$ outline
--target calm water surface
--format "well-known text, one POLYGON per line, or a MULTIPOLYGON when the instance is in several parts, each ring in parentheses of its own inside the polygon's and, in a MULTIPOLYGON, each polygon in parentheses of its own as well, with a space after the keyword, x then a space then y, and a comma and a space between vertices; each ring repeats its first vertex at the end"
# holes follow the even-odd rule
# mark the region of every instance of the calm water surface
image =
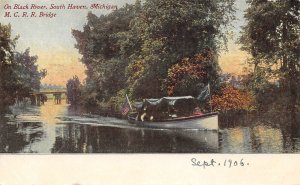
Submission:
POLYGON ((48 102, 42 106, 28 106, 24 109, 18 111, 18 117, 8 114, 0 118, 0 152, 5 153, 121 153, 209 153, 300 153, 300 140, 299 133, 292 135, 280 129, 264 125, 263 123, 255 126, 249 127, 236 126, 231 128, 221 129, 219 133, 214 131, 184 130, 167 130, 138 128, 120 119, 90 115, 84 115, 76 114, 67 104, 56 105, 52 102, 48 102))

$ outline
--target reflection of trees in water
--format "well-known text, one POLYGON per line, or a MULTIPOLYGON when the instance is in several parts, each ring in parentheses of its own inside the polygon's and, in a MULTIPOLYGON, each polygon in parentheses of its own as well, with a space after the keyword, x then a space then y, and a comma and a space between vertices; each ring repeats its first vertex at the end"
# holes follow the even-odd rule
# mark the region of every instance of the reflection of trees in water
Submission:
MULTIPOLYGON (((90 152, 101 153, 116 153, 120 152, 124 153, 133 152, 139 153, 172 152, 190 152, 213 153, 218 152, 218 141, 215 143, 210 141, 218 138, 213 135, 211 137, 208 133, 201 131, 184 131, 140 129, 132 128, 119 128, 95 126, 88 124, 76 124, 69 123, 67 124, 55 124, 55 143, 52 147, 51 152, 72 153, 86 153, 90 152)), ((263 153, 300 152, 299 128, 287 125, 279 127, 261 121, 253 122, 251 126, 247 126, 246 122, 238 126, 238 119, 233 127, 224 129, 220 135, 220 153, 263 153)), ((3 116, 0 119, 0 152, 34 152, 39 151, 43 144, 46 144, 48 139, 46 125, 40 122, 29 122, 17 123, 3 116)))
POLYGON ((268 126, 258 125, 260 126, 256 126, 250 130, 253 132, 255 138, 253 138, 257 141, 258 145, 257 148, 259 153, 280 153, 284 150, 283 143, 282 133, 280 129, 279 128, 275 128, 268 126))
MULTIPOLYGON (((275 113, 274 112, 270 113, 244 114, 239 114, 225 115, 226 119, 222 119, 221 115, 220 124, 221 128, 227 130, 240 129, 244 127, 250 128, 249 132, 250 136, 249 141, 244 141, 245 143, 250 142, 252 146, 250 151, 257 153, 270 153, 291 152, 295 152, 300 151, 300 139, 299 141, 300 133, 299 124, 291 120, 289 116, 285 116, 283 113, 279 112, 275 113)), ((226 134, 222 134, 226 141, 226 137, 232 137, 231 132, 226 134)), ((249 151, 246 148, 244 151, 245 152, 249 151)), ((230 144, 234 145, 235 141, 230 144)), ((225 144, 222 142, 221 146, 225 144)), ((238 145, 234 147, 239 148, 238 145)), ((222 148, 226 148, 225 146, 222 148)))
POLYGON ((243 127, 243 126, 225 129, 222 134, 221 138, 220 149, 221 153, 289 153, 296 152, 300 151, 299 129, 295 129, 297 134, 296 135, 292 135, 293 132, 280 128, 273 127, 269 125, 259 124, 261 125, 257 125, 250 127, 243 127))
POLYGON ((43 125, 40 123, 26 123, 8 124, 8 119, 1 117, 0 120, 0 152, 17 153, 15 152, 33 152, 30 149, 30 146, 33 142, 38 141, 43 137, 44 132, 40 129, 43 125), (26 148, 29 148, 29 150, 27 151, 26 148))
POLYGON ((253 126, 250 130, 250 139, 252 151, 253 153, 254 151, 259 153, 261 148, 261 142, 257 139, 254 131, 253 130, 253 126))
POLYGON ((55 153, 59 152, 72 153, 76 153, 80 152, 78 148, 78 142, 77 144, 78 138, 78 134, 80 134, 81 133, 75 130, 78 128, 74 127, 77 125, 73 124, 68 124, 56 128, 56 136, 54 145, 51 151, 55 153))
POLYGON ((244 127, 239 127, 235 128, 232 128, 224 130, 221 135, 221 141, 220 152, 223 153, 251 153, 252 151, 252 133, 250 128, 244 127))
POLYGON ((192 137, 184 137, 172 131, 168 131, 144 129, 133 129, 121 128, 103 127, 87 125, 69 124, 62 127, 58 127, 56 131, 57 135, 55 143, 52 149, 52 152, 67 153, 77 153, 75 152, 86 153, 92 152, 99 153, 124 153, 133 152, 138 153, 143 152, 143 153, 147 152, 151 153, 156 152, 217 152, 217 146, 213 148, 205 146, 205 143, 200 143, 197 139, 193 140, 192 137))
POLYGON ((299 152, 300 150, 300 128, 294 125, 292 126, 288 126, 282 127, 283 142, 284 144, 285 152, 299 152))

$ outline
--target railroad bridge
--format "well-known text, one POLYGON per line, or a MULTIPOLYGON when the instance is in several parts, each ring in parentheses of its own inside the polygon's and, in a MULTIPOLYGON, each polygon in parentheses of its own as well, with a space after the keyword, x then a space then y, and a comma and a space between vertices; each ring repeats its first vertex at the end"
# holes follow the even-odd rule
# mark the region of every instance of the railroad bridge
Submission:
MULTIPOLYGON (((52 94, 54 98, 54 103, 57 104, 61 104, 62 97, 62 93, 63 94, 67 95, 67 91, 65 90, 50 90, 48 91, 44 91, 34 92, 30 93, 31 99, 31 104, 34 105, 39 105, 44 104, 45 101, 47 101, 47 96, 45 95, 50 95, 52 94)), ((67 101, 67 98, 66 99, 67 101)))

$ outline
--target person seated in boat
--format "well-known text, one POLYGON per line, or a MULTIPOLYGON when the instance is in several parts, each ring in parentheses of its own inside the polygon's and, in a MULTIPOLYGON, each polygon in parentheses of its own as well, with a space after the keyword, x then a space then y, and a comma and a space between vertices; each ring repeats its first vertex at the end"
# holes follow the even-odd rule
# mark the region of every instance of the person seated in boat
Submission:
POLYGON ((146 106, 142 108, 138 113, 137 119, 140 121, 160 121, 166 119, 168 117, 168 113, 165 111, 159 109, 159 108, 151 106, 146 106))
POLYGON ((150 115, 148 115, 145 111, 140 117, 140 121, 143 121, 141 122, 146 121, 153 121, 154 120, 154 116, 150 115))
POLYGON ((147 116, 146 111, 142 111, 137 115, 139 115, 138 118, 138 120, 143 122, 143 121, 147 120, 147 116))
POLYGON ((141 110, 139 114, 140 116, 140 121, 154 121, 154 120, 156 117, 154 113, 153 108, 146 106, 142 109, 142 112, 141 110))
POLYGON ((136 120, 138 121, 142 121, 142 122, 147 120, 148 119, 147 116, 148 118, 147 111, 147 106, 142 106, 142 107, 138 109, 137 114, 136 120))

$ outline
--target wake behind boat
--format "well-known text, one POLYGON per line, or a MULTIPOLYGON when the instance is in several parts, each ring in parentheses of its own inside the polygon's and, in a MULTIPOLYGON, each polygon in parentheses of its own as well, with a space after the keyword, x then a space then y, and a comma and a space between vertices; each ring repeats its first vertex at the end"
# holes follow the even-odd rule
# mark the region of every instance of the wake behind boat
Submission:
POLYGON ((200 111, 197 101, 198 100, 191 96, 183 96, 179 97, 164 97, 160 99, 146 99, 141 102, 134 103, 133 106, 135 108, 135 112, 128 114, 128 120, 130 123, 138 125, 142 127, 154 128, 171 129, 189 129, 212 130, 218 130, 218 112, 212 112, 204 113, 200 111))

